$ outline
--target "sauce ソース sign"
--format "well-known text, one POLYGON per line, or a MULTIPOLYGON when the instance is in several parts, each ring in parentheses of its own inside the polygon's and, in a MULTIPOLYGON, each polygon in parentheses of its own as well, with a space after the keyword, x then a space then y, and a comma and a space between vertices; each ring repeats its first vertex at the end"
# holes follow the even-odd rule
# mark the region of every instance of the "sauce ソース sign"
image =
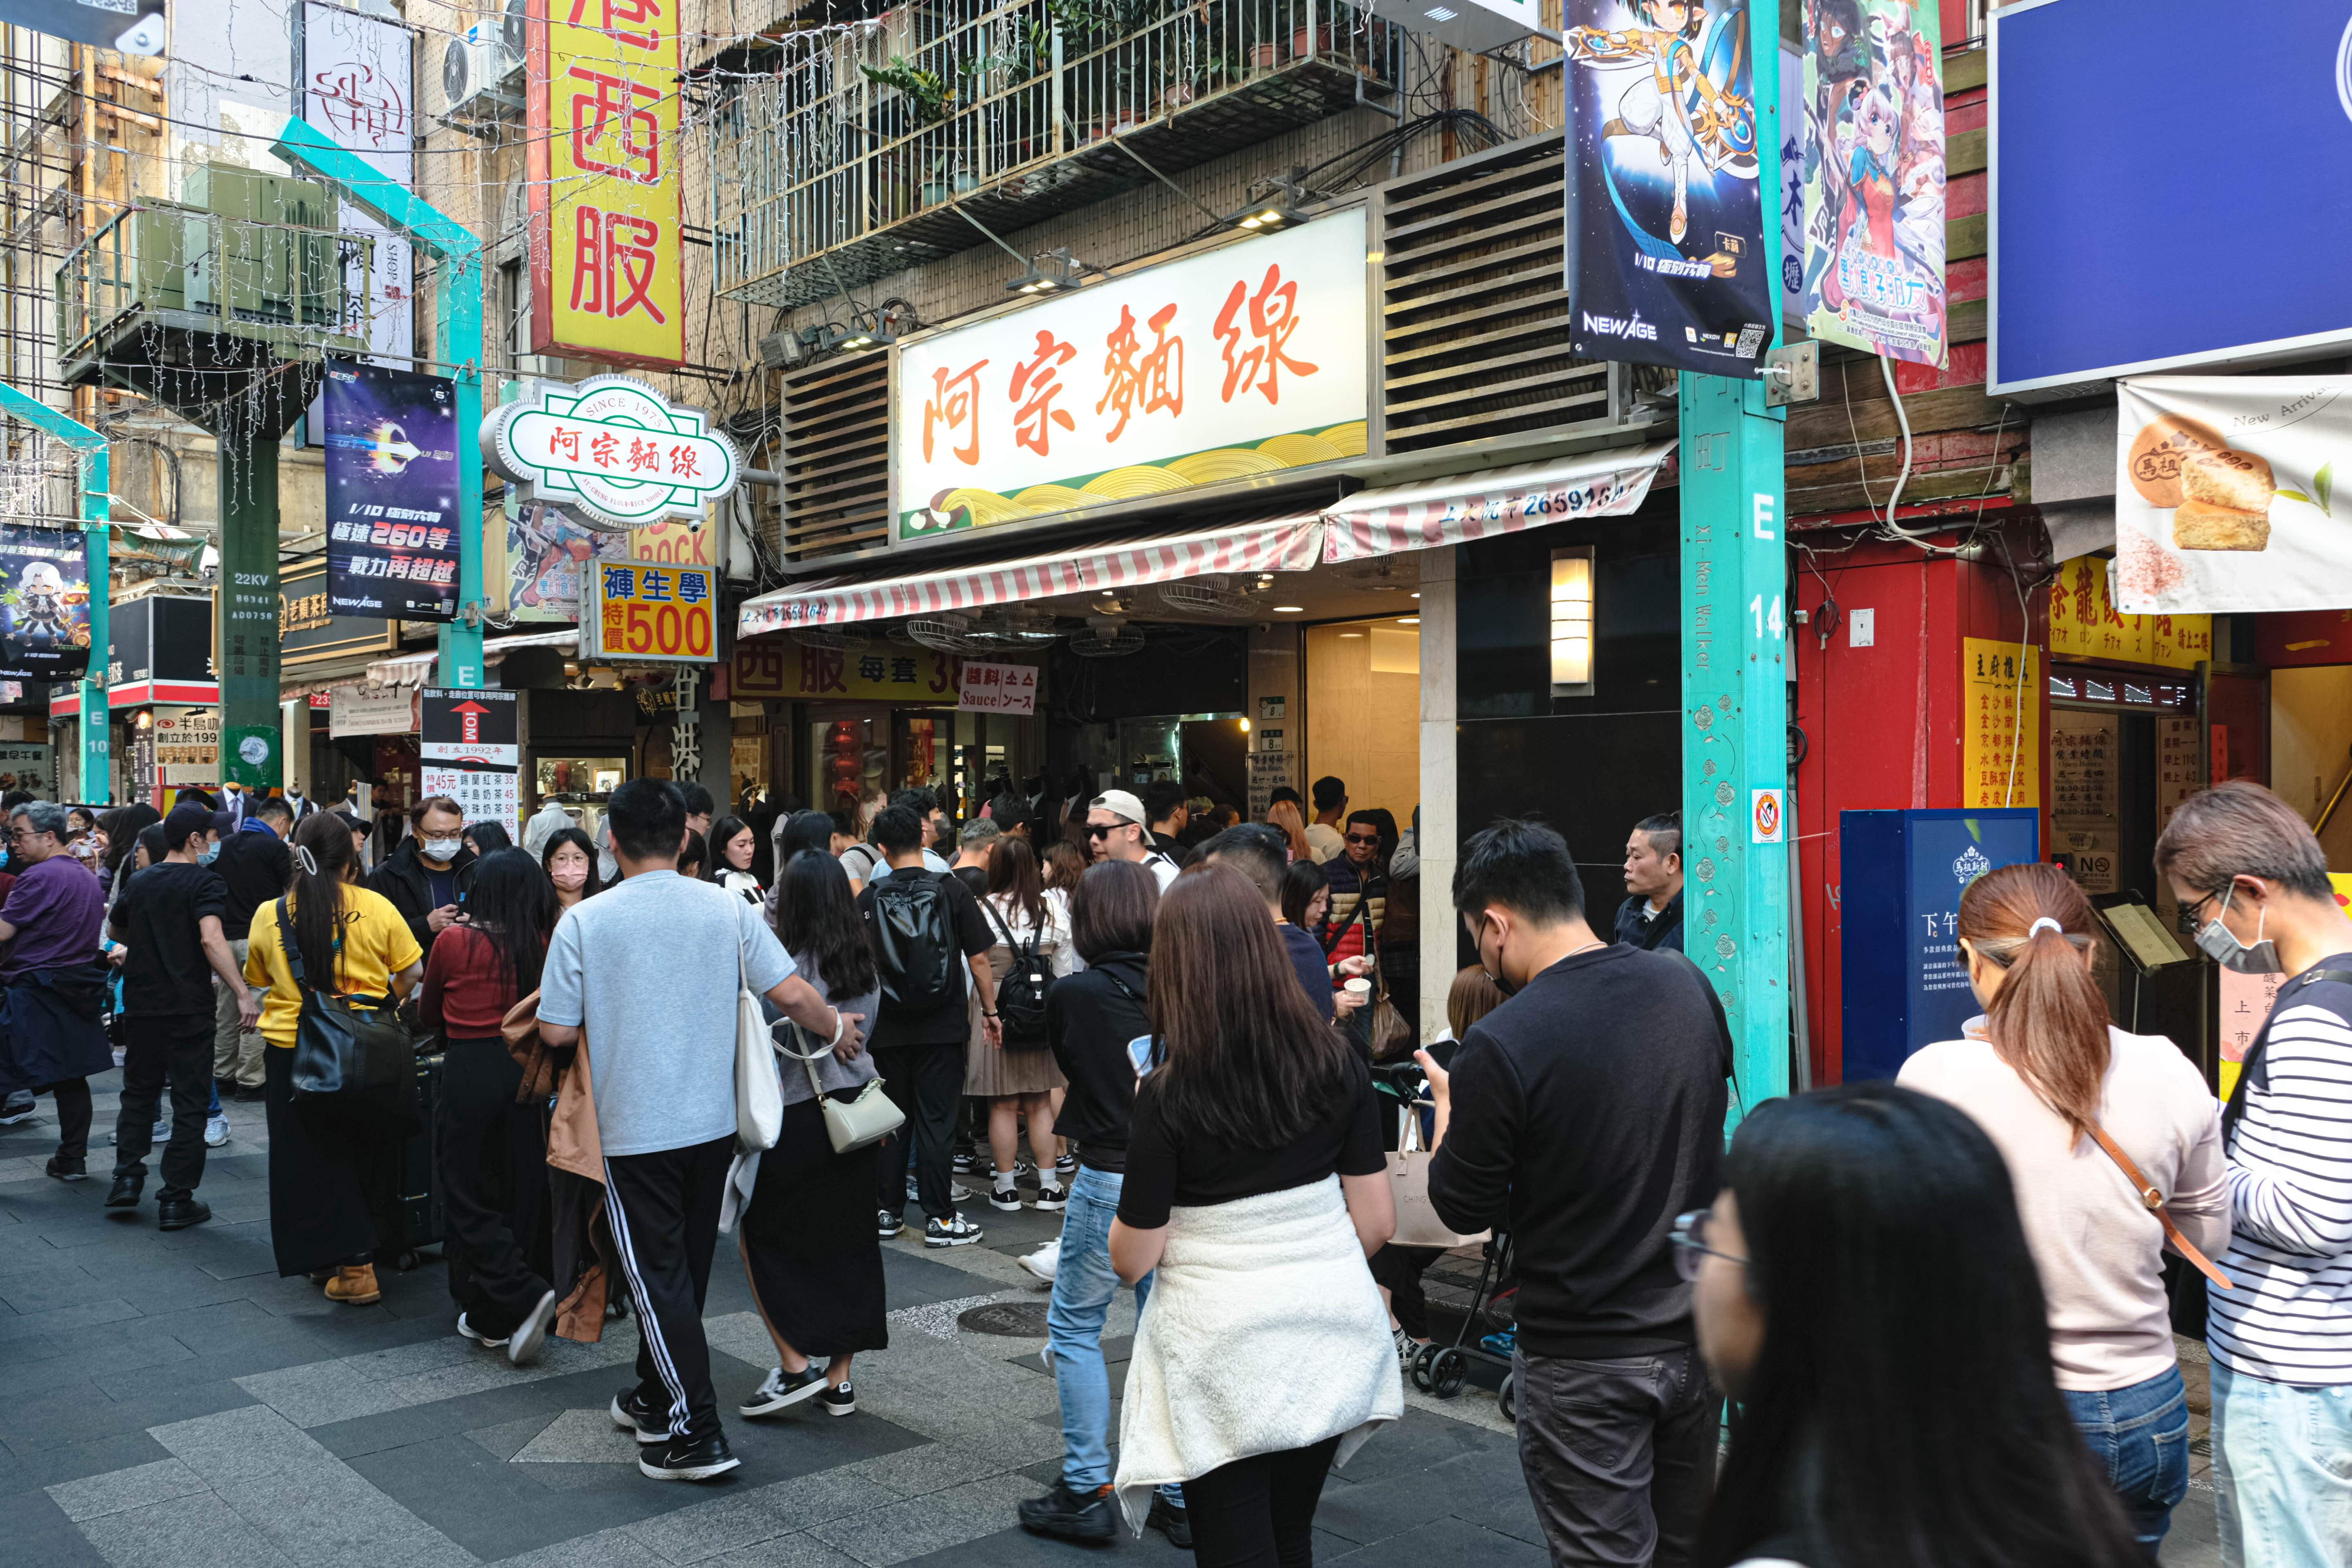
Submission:
POLYGON ((653 368, 685 361, 679 130, 681 80, 678 0, 530 0, 527 73, 531 279, 531 353, 581 356, 653 368))
POLYGON ((1359 208, 1095 284, 1081 291, 900 347, 894 408, 897 533, 900 542, 1362 454, 1366 445, 1365 216, 1359 208))

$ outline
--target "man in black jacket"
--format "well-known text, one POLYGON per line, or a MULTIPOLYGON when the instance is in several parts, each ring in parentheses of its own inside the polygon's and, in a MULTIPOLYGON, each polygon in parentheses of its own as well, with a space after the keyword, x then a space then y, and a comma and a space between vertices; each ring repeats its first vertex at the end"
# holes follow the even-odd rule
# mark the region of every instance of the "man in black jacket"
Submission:
POLYGON ((418 944, 428 955, 437 935, 456 920, 475 856, 463 843, 464 816, 459 803, 445 795, 424 798, 410 810, 413 832, 366 879, 365 886, 392 901, 409 926, 418 944))
MULTIPOLYGON (((242 971, 248 952, 248 934, 257 910, 286 892, 294 865, 287 841, 290 837, 295 812, 288 801, 274 796, 251 800, 237 829, 223 837, 213 868, 227 889, 221 925, 238 970, 242 971)), ((225 985, 215 986, 213 1074, 221 1098, 259 1102, 264 1097, 265 1044, 257 1027, 242 1024, 236 995, 225 985)))
POLYGON ((1468 841, 1454 876, 1453 895, 1485 969, 1510 999, 1470 1029, 1446 1071, 1422 1051, 1437 1110, 1427 1191, 1436 1214, 1454 1229, 1508 1228, 1520 1277, 1514 1370, 1521 1467, 1556 1564, 1688 1563, 1713 1475, 1721 1406, 1695 1346, 1690 1287, 1679 1279, 1668 1243, 1675 1215, 1709 1205, 1718 1190, 1731 1041, 1714 988, 1685 958, 1606 941, 1586 923, 1581 882, 1561 836, 1538 824, 1503 820, 1468 841))

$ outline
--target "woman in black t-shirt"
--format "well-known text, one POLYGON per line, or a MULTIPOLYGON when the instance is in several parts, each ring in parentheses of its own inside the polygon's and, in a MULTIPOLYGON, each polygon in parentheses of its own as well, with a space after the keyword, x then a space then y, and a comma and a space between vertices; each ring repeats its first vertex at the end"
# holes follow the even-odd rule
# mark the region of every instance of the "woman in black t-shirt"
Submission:
POLYGON ((1164 894, 1153 934, 1149 999, 1152 1026, 1134 1107, 1124 1183, 1108 1247, 1121 1279, 1156 1279, 1134 1342, 1124 1403, 1117 1488, 1132 1523, 1156 1485, 1182 1481, 1197 1560, 1204 1565, 1276 1560, 1294 1566, 1311 1561, 1310 1526, 1325 1475, 1380 1424, 1402 1415, 1402 1387, 1385 1312, 1364 1260, 1393 1233, 1394 1216, 1372 1088, 1361 1060, 1309 1004, 1256 889, 1233 868, 1213 864, 1187 870, 1164 894))

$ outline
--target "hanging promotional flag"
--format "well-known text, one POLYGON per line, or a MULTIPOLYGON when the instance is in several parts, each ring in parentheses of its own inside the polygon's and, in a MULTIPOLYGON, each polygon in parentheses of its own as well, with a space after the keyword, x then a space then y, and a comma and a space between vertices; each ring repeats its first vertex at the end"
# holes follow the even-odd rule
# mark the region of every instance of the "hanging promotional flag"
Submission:
POLYGON ((0 679, 57 682, 80 679, 89 665, 90 643, 87 559, 84 535, 76 531, 0 526, 0 679))
POLYGON ((333 359, 325 373, 327 605, 331 616, 454 621, 457 604, 459 470, 454 384, 450 380, 333 359))
POLYGON ((2333 609, 2352 604, 2352 498, 2339 490, 2339 464, 2352 455, 2352 375, 2295 375, 2269 377, 2143 377, 2120 380, 2116 515, 2116 607, 2123 613, 2167 615, 2333 609))
POLYGON ((1707 374, 1755 378, 1770 339, 1779 288, 1767 275, 1748 0, 1567 0, 1564 44, 1569 81, 1566 245, 1574 353, 1590 358, 1655 363, 1707 374))
POLYGON ((1808 0, 1805 9, 1805 69, 1802 105, 1783 101, 1784 122, 1802 112, 1805 128, 1804 260, 1801 308, 1811 337, 1942 369, 1948 361, 1945 264, 1945 153, 1938 16, 1935 8, 1902 0, 1808 0))

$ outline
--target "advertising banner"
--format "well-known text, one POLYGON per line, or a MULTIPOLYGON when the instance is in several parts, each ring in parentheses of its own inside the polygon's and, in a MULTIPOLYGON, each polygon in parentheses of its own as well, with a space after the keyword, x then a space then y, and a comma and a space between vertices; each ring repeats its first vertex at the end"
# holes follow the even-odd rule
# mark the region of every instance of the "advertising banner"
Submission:
POLYGON ((426 762, 459 763, 513 768, 520 766, 520 692, 500 689, 425 689, 421 691, 419 711, 420 757, 426 762))
POLYGON ((154 763, 158 771, 157 783, 165 786, 214 784, 219 780, 220 715, 218 708, 169 708, 159 706, 152 710, 152 722, 154 763))
MULTIPOLYGON (((576 622, 583 566, 592 560, 646 560, 666 564, 715 566, 716 530, 676 521, 658 523, 624 534, 586 529, 551 504, 531 503, 514 506, 504 521, 504 547, 497 577, 503 582, 506 598, 493 607, 519 621, 576 622)), ((489 551, 486 554, 498 561, 500 552, 489 551)))
POLYGON ((598 563, 585 576, 581 632, 583 656, 622 661, 709 661, 715 658, 716 574, 708 568, 674 566, 654 562, 629 560, 598 563))
POLYGON ((1566 269, 1571 304, 1574 353, 1591 358, 1654 363, 1714 375, 1755 378, 1771 337, 1779 282, 1767 275, 1748 0, 1566 0, 1564 38, 1568 80, 1566 269))
POLYGON ((966 660, 960 673, 958 707, 960 710, 1019 715, 1035 714, 1038 670, 1033 666, 966 660))
POLYGON ((2041 798, 2042 712, 2041 650, 2033 645, 1964 637, 1962 681, 1964 713, 1962 797, 1964 806, 1995 808, 2035 805, 2041 798))
POLYGON ((1095 284, 1066 296, 900 347, 894 415, 894 481, 899 541, 1017 522, 1033 516, 1361 455, 1366 451, 1365 217, 1359 208, 1095 284))
POLYGON ((0 743, 0 791, 25 790, 42 799, 58 800, 52 747, 45 743, 0 743))
POLYGON ((942 704, 958 700, 961 656, 925 648, 909 648, 877 642, 861 651, 803 645, 788 635, 739 638, 730 668, 730 696, 744 700, 763 699, 867 700, 917 706, 942 704))
MULTIPOLYGON (((397 21, 368 16, 320 0, 303 0, 302 16, 302 119, 405 189, 414 189, 415 104, 411 31, 397 21)), ((372 353, 406 363, 415 347, 414 252, 410 242, 349 202, 340 209, 342 229, 374 241, 369 292, 350 295, 341 331, 367 342, 372 353)))
POLYGON ((1900 0, 1811 0, 1807 5, 1804 89, 1801 105, 1783 101, 1784 125, 1801 113, 1805 128, 1804 260, 1801 310, 1811 337, 1942 369, 1948 359, 1945 262, 1945 151, 1938 17, 1935 8, 1900 0))
POLYGON ((712 429, 704 410, 674 405, 652 387, 634 378, 606 374, 572 384, 540 384, 488 415, 477 435, 485 461, 491 470, 520 488, 514 505, 555 501, 575 521, 603 531, 631 531, 675 516, 700 523, 709 505, 727 497, 738 482, 740 461, 728 437, 712 429))
POLYGON ((0 678, 55 682, 79 679, 89 661, 89 594, 86 545, 81 532, 0 525, 0 678))
POLYGON ((2338 608, 2352 600, 2352 495, 2338 493, 2338 460, 2352 453, 2352 376, 2139 377, 2117 383, 2116 606, 2123 614, 2181 615, 2338 608))
POLYGON ((686 358, 679 129, 683 73, 676 9, 649 0, 530 0, 527 106, 531 281, 530 351, 536 354, 567 354, 655 368, 682 363, 686 358))
POLYGON ((457 615, 460 478, 454 383, 449 380, 344 361, 331 361, 327 371, 325 473, 329 610, 333 616, 453 621, 457 615))
POLYGON ((520 792, 518 773, 514 770, 470 769, 425 763, 418 771, 423 796, 445 795, 457 802, 466 825, 493 821, 512 830, 519 820, 520 792))
POLYGON ((406 734, 419 729, 415 689, 399 687, 373 687, 355 684, 333 687, 329 694, 331 736, 335 738, 377 734, 406 734))
POLYGON ((2049 652, 2154 665, 2187 670, 2213 656, 2210 615, 2125 615, 2116 609, 2110 595, 2108 561, 2086 555, 2061 563, 2050 585, 2049 652))

